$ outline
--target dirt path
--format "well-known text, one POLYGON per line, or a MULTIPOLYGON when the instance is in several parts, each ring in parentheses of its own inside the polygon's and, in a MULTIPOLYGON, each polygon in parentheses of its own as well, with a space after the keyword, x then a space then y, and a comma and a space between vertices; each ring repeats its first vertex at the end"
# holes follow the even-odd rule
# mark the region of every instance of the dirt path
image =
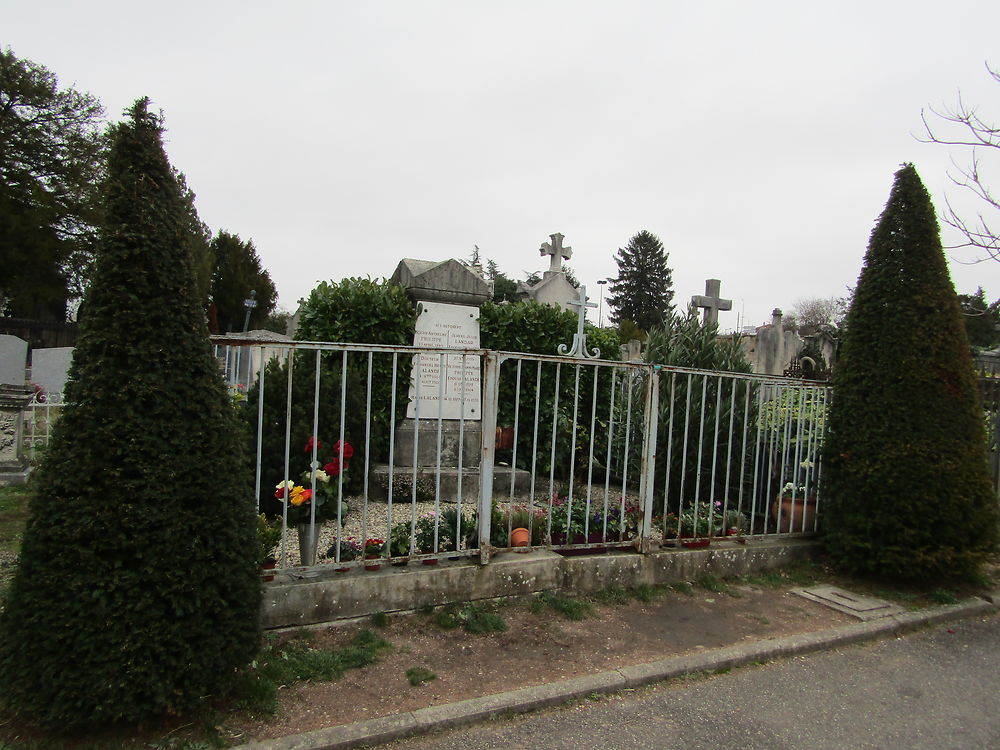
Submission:
MULTIPOLYGON (((316 684, 298 683, 280 691, 280 711, 273 720, 228 720, 224 732, 236 743, 278 737, 564 679, 698 650, 828 628, 855 621, 849 617, 781 590, 742 585, 731 587, 731 594, 694 588, 689 595, 671 590, 650 603, 594 604, 590 618, 572 622, 550 608, 534 613, 526 601, 499 604, 496 610, 508 624, 508 631, 474 636, 460 629, 442 630, 429 614, 394 615, 380 633, 394 648, 375 665, 349 672, 338 682, 316 684), (410 667, 425 667, 437 674, 437 679, 413 688, 404 674, 410 667)), ((368 622, 314 631, 314 647, 343 645, 368 622)))

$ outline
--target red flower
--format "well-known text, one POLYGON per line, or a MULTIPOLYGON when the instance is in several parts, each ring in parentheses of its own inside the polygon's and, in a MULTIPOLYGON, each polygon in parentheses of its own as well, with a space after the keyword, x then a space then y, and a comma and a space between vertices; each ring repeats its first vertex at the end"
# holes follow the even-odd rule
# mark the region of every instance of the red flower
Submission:
POLYGON ((342 443, 339 439, 333 446, 332 451, 332 458, 335 459, 339 456, 342 456, 345 462, 352 458, 354 453, 353 445, 346 441, 342 443))
MULTIPOLYGON (((335 456, 334 456, 332 460, 323 467, 323 469, 329 476, 334 477, 339 476, 341 469, 341 459, 335 456)), ((343 461, 343 467, 346 471, 348 467, 348 462, 345 458, 343 461)))
POLYGON ((317 452, 322 451, 322 442, 316 439, 315 436, 310 436, 303 450, 304 453, 309 453, 313 448, 315 443, 317 452))

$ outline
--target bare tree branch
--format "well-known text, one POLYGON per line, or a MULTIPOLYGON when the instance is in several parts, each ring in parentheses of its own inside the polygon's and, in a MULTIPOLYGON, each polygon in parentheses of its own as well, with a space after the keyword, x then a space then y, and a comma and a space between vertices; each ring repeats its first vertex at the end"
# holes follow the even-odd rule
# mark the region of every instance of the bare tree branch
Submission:
MULTIPOLYGON (((959 91, 956 106, 938 109, 931 107, 921 111, 921 120, 924 127, 924 136, 915 136, 919 142, 971 148, 968 165, 960 165, 952 156, 952 161, 955 171, 948 170, 947 176, 955 185, 974 194, 979 200, 994 210, 1000 211, 1000 201, 991 189, 981 169, 982 149, 1000 149, 1000 126, 988 122, 980 117, 975 107, 967 105, 959 91), (946 136, 943 131, 934 127, 928 117, 928 112, 948 129, 949 125, 958 126, 962 135, 958 137, 946 136)), ((1000 261, 1000 239, 989 218, 980 211, 973 219, 962 217, 946 196, 947 209, 942 217, 944 221, 963 235, 965 241, 948 247, 948 249, 968 247, 985 252, 984 256, 974 259, 974 263, 989 259, 1000 261)), ((986 62, 987 73, 995 82, 1000 83, 1000 70, 995 70, 986 62)))

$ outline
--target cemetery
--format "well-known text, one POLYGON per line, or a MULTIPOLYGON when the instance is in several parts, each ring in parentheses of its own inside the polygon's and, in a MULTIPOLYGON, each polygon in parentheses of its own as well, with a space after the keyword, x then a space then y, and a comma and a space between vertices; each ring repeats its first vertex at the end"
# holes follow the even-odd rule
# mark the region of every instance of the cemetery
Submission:
MULTIPOLYGON (((545 57, 516 60, 501 46, 502 76, 476 60, 486 36, 464 31, 461 57, 442 44, 401 71, 391 53, 368 66, 369 39, 335 26, 356 57, 330 97, 311 75, 285 76, 282 105, 259 117, 207 88, 213 107, 239 117, 223 130, 204 104, 172 142, 157 104, 143 96, 110 123, 97 97, 60 84, 46 67, 0 50, 0 213, 4 227, 0 319, 0 746, 83 732, 162 732, 156 748, 208 747, 186 740, 203 732, 215 747, 256 738, 252 729, 221 736, 227 716, 275 713, 282 698, 309 713, 319 692, 299 688, 371 666, 348 690, 324 689, 311 721, 326 722, 331 704, 353 700, 350 721, 413 711, 434 672, 401 646, 389 680, 373 666, 394 647, 375 630, 420 619, 414 640, 460 673, 471 650, 442 632, 484 634, 476 662, 440 694, 427 689, 423 706, 540 688, 539 706, 820 647, 995 610, 996 595, 919 615, 904 611, 910 601, 945 603, 953 590, 978 595, 1000 580, 1000 300, 955 293, 936 208, 913 163, 901 164, 865 249, 836 247, 860 222, 846 207, 875 184, 862 161, 792 149, 788 133, 748 150, 731 135, 753 130, 725 117, 727 136, 706 150, 682 139, 684 126, 714 132, 708 110, 661 125, 654 96, 628 111, 562 83, 582 59, 549 70, 545 57), (255 239, 208 226, 195 207, 196 193, 166 154, 192 120, 226 138, 189 173, 223 181, 206 190, 214 221, 246 222, 255 239), (857 282, 841 297, 788 299, 838 281, 844 255, 864 250, 857 282), (303 115, 289 115, 301 79, 309 88, 309 125, 278 147, 258 128, 299 126, 303 115), (447 118, 422 65, 462 74, 449 85, 447 118), (527 634, 505 636, 504 606, 516 609, 527 634), (278 281, 301 296, 293 310, 278 306, 278 281), (843 625, 843 616, 886 621, 868 632, 843 625), (578 622, 597 601, 609 608, 589 626, 578 622), (507 108, 509 92, 546 107, 507 108), (648 221, 671 233, 668 244, 638 223, 648 221), (327 119, 326 99, 337 100, 346 115, 327 119), (706 647, 719 650, 711 666, 693 655, 706 647), (354 74, 369 101, 351 100, 354 74)), ((940 140, 923 118, 929 142, 995 148, 994 132, 962 105, 934 116, 970 130, 975 142, 940 140)), ((997 237, 985 223, 973 230, 949 207, 942 220, 996 261, 997 237)), ((643 88, 642 77, 616 79, 583 76, 589 90, 614 89, 619 106, 643 88)), ((996 208, 974 167, 960 184, 996 208)), ((540 55, 556 52, 566 34, 538 36, 540 55)), ((171 42, 173 60, 188 62, 191 48, 171 42)), ((341 51, 318 24, 330 60, 341 51)))

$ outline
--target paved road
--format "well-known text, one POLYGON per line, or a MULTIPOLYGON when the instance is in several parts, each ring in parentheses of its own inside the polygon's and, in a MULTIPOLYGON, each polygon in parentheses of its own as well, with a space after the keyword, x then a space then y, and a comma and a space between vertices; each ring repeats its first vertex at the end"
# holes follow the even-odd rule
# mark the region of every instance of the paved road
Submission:
POLYGON ((488 750, 494 748, 612 749, 619 750, 755 750, 876 748, 886 750, 1000 749, 1000 615, 957 622, 897 639, 806 656, 709 678, 679 681, 636 692, 394 743, 391 750, 488 750))

